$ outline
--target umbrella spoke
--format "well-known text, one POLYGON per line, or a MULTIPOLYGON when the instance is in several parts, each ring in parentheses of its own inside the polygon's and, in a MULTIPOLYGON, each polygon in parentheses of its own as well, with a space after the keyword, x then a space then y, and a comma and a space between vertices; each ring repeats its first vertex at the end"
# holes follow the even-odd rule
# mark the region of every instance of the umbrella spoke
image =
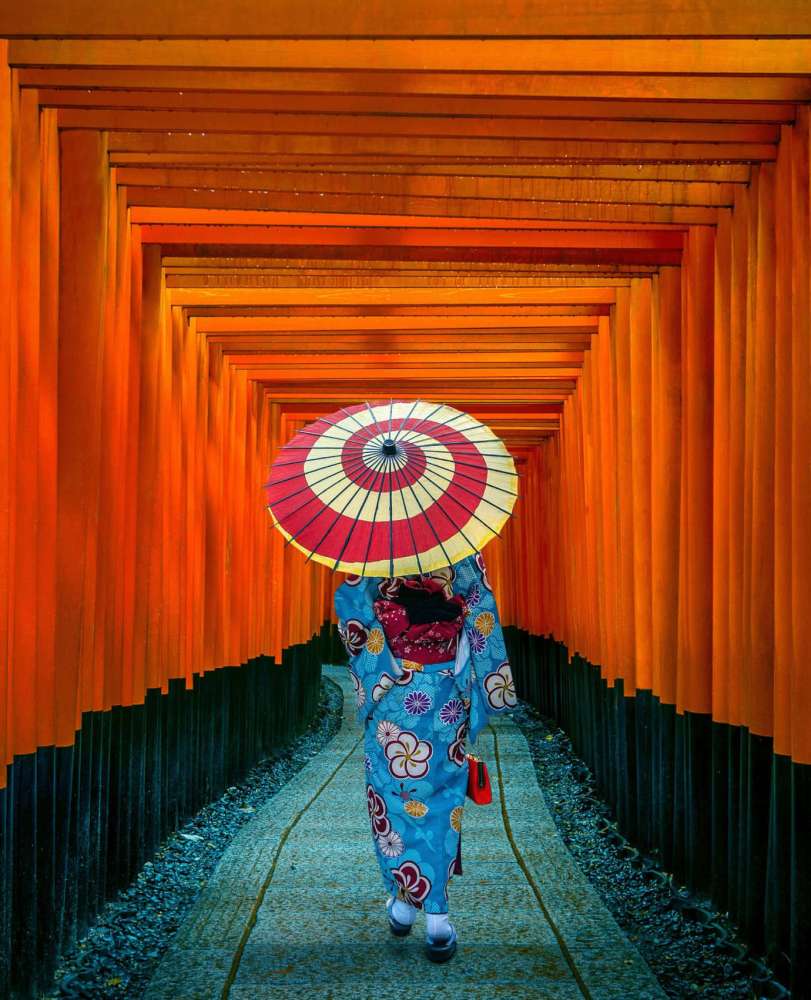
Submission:
MULTIPOLYGON (((437 412, 442 409, 445 404, 439 403, 428 415, 419 418, 415 428, 410 428, 409 430, 414 430, 425 423, 431 416, 437 412)), ((425 406, 430 406, 430 404, 426 402, 425 406)), ((422 402, 418 400, 417 403, 422 402)))
POLYGON ((408 430, 410 431, 433 440, 452 439, 457 435, 471 431, 476 431, 484 429, 484 425, 474 420, 470 426, 462 427, 457 427, 450 431, 450 426, 453 421, 447 421, 445 422, 437 422, 437 430, 429 432, 418 430, 419 425, 408 430))
MULTIPOLYGON (((352 536, 354 529, 357 525, 362 513, 371 494, 377 483, 378 476, 383 474, 379 471, 382 466, 382 458, 374 468, 374 478, 372 483, 367 489, 361 505, 356 514, 352 525, 347 532, 341 549, 332 567, 333 573, 337 568, 352 536)), ((374 522, 370 522, 370 534, 372 530, 374 522)), ((379 497, 379 490, 376 495, 379 497)))
POLYGON ((368 426, 361 423, 357 418, 354 413, 352 413, 345 407, 341 407, 339 412, 344 414, 355 422, 361 430, 367 430, 368 426))
MULTIPOLYGON (((481 477, 474 476, 459 469, 457 464, 451 466, 455 475, 476 483, 482 483, 481 477)), ((487 482, 487 490, 495 490, 517 498, 517 492, 501 486, 487 482)), ((439 464, 437 458, 432 458, 430 466, 438 470, 446 471, 447 465, 443 467, 439 464)))
MULTIPOLYGON (((465 539, 466 543, 472 547, 474 551, 478 551, 478 549, 465 533, 463 529, 450 515, 447 509, 436 501, 448 496, 440 486, 440 494, 436 497, 432 497, 424 483, 424 477, 418 482, 432 500, 432 507, 436 508, 451 524, 460 535, 465 539)), ((443 546, 443 553, 445 551, 443 546)), ((451 497, 450 499, 456 499, 451 497)))
POLYGON ((420 400, 415 401, 407 415, 401 419, 400 426, 391 439, 396 442, 400 439, 400 434, 404 432, 405 425, 411 417, 414 411, 419 404, 420 400))
POLYGON ((389 576, 394 576, 394 555, 393 532, 393 500, 392 467, 394 463, 393 457, 386 455, 388 481, 389 503, 389 540, 390 554, 389 556, 390 570, 389 576))
MULTIPOLYGON (((324 432, 313 431, 308 428, 302 428, 297 432, 296 437, 301 434, 314 437, 318 439, 332 439, 340 441, 344 444, 349 438, 349 433, 342 436, 331 434, 324 432)), ((284 445, 285 449, 290 445, 284 445)))
MULTIPOLYGON (((435 465, 431 467, 436 473, 448 476, 447 485, 450 485, 454 480, 454 476, 447 470, 435 465)), ((460 483, 455 483, 456 487, 475 496, 479 496, 479 494, 460 483)), ((508 515, 513 512, 501 507, 491 501, 487 500, 490 505, 495 507, 508 515)), ((486 482, 484 485, 485 493, 490 487, 486 482)), ((485 501, 485 496, 481 494, 481 499, 485 501)))
POLYGON ((385 432, 379 423, 375 414, 368 402, 365 403, 365 404, 374 424, 377 428, 378 432, 385 438, 385 432))
MULTIPOLYGON (((480 502, 486 503, 509 516, 512 512, 503 508, 489 500, 485 496, 477 494, 472 490, 456 482, 455 487, 473 496, 480 502)), ((445 484, 439 483, 429 477, 428 481, 444 490, 447 497, 452 500, 465 509, 473 516, 480 520, 475 513, 473 509, 466 507, 453 495, 444 488, 452 483, 452 479, 448 479, 445 484)), ((483 521, 480 522, 489 529, 493 531, 492 526, 483 521)))
MULTIPOLYGON (((469 414, 460 411, 456 415, 445 421, 436 421, 438 427, 448 427, 461 417, 465 417, 472 420, 469 414)), ((418 428, 426 423, 434 413, 443 408, 447 404, 441 404, 429 414, 420 420, 414 428, 408 429, 413 432, 418 431, 418 428)), ((476 422, 474 421, 474 426, 483 426, 476 422)), ((425 432, 419 432, 428 437, 425 432)), ((473 429, 472 427, 466 429, 473 429)))
MULTIPOLYGON (((349 498, 341 509, 336 513, 335 517, 319 540, 313 547, 306 560, 309 561, 314 553, 317 552, 321 545, 345 511, 355 498, 360 490, 366 486, 362 483, 358 483, 354 492, 349 498)), ((351 483, 348 483, 332 500, 330 504, 322 508, 323 511, 335 509, 331 505, 337 498, 351 483)), ((369 472, 375 471, 370 467, 369 472)), ((357 517, 354 523, 357 524, 357 517)))
MULTIPOLYGON (((343 473, 350 475, 354 475, 355 471, 360 469, 366 464, 362 459, 345 467, 341 465, 328 474, 325 478, 343 473)), ((288 481, 300 478, 303 474, 303 469, 299 472, 278 480, 269 484, 272 488, 288 481)), ((297 495, 294 493, 274 501, 275 504, 283 502, 291 496, 297 495)), ((320 472, 331 466, 327 465, 321 466, 311 471, 320 472)), ((315 482, 320 482, 323 480, 318 480, 315 482)), ((307 485, 312 485, 309 481, 307 485)))
POLYGON ((485 469, 489 472, 512 476, 518 476, 517 472, 499 469, 486 463, 479 464, 475 463, 467 462, 461 459, 446 458, 439 456, 433 456, 426 456, 426 462, 430 461, 434 463, 439 462, 451 463, 456 466, 460 465, 465 467, 477 469, 485 469))
POLYGON ((406 517, 405 518, 409 531, 411 537, 414 557, 416 561, 419 574, 423 576, 422 566, 413 526, 412 518, 408 511, 402 484, 400 484, 399 476, 400 470, 396 470, 397 475, 398 489, 403 499, 403 506, 406 517))
POLYGON ((458 452, 472 457, 478 455, 490 458, 508 458, 509 454, 499 453, 491 453, 483 452, 476 448, 467 449, 463 446, 454 446, 439 445, 438 443, 435 445, 416 445, 415 447, 427 449, 433 447, 441 447, 453 454, 458 452))
POLYGON ((363 576, 367 564, 373 536, 373 532, 374 526, 377 522, 377 513, 382 495, 382 491, 378 489, 376 498, 374 514, 370 523, 370 528, 366 551, 364 557, 364 561, 360 575, 363 576))
POLYGON ((362 450, 363 445, 348 438, 343 445, 294 445, 292 442, 284 446, 283 451, 301 450, 306 451, 321 450, 325 450, 329 449, 335 453, 339 454, 348 447, 354 447, 362 450))
MULTIPOLYGON (((446 560, 446 565, 450 566, 452 561, 427 512, 422 505, 414 490, 413 485, 409 482, 408 487, 426 523, 431 530, 446 560)), ((433 498, 428 494, 430 499, 434 502, 433 498)))
MULTIPOLYGON (((319 509, 304 525, 300 526, 296 533, 286 540, 286 544, 289 544, 293 539, 297 537, 312 523, 322 514, 328 511, 335 509, 330 505, 349 488, 353 485, 357 486, 355 492, 350 499, 349 503, 363 486, 363 483, 356 483, 352 480, 348 480, 347 482, 332 499, 329 504, 323 504, 319 509)), ((297 513, 315 499, 322 499, 322 495, 314 494, 311 499, 297 508, 297 513)), ((308 556, 307 559, 311 558, 313 553, 323 541, 330 529, 323 535, 318 544, 308 556)))

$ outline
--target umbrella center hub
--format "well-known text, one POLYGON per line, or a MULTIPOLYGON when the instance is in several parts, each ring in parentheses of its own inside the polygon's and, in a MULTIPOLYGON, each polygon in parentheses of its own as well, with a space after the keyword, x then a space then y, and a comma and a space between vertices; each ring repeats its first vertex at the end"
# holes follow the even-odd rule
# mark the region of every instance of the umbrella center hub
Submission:
POLYGON ((389 437, 382 442, 382 451, 385 456, 396 456, 398 453, 398 447, 396 442, 389 437))

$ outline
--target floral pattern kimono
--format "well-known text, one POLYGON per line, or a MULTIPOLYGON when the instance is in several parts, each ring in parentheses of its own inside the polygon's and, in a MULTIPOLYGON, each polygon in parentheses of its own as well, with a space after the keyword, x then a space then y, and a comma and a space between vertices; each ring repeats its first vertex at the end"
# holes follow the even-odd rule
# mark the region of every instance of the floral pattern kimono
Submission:
POLYGON ((462 596, 463 630, 443 661, 425 663, 393 654, 374 606, 385 605, 397 580, 349 576, 334 594, 339 631, 349 655, 358 721, 364 724, 364 759, 367 799, 372 836, 385 887, 390 893, 432 914, 448 911, 448 884, 453 874, 461 874, 461 824, 467 784, 466 737, 475 740, 490 715, 516 706, 515 690, 495 601, 480 553, 426 576, 441 582, 446 597, 462 596))

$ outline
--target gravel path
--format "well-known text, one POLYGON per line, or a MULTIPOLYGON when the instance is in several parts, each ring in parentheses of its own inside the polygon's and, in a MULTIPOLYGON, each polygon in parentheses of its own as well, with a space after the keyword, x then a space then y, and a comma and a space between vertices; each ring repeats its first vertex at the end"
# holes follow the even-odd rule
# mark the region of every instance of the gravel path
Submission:
POLYGON ((169 838, 132 884, 107 903, 90 931, 60 963, 52 990, 41 995, 41 1000, 60 1000, 64 998, 140 998, 174 934, 192 908, 209 877, 239 829, 299 771, 331 741, 340 727, 343 699, 340 687, 323 677, 318 713, 306 732, 292 744, 254 767, 239 785, 231 786, 221 798, 209 804, 169 838))
MULTIPOLYGON (((762 963, 748 953, 733 924, 707 900, 691 897, 673 883, 652 857, 641 858, 617 833, 609 807, 594 794, 593 778, 555 722, 523 703, 511 715, 527 740, 538 783, 561 839, 620 927, 625 931, 671 998, 711 997, 715 1000, 788 997, 762 963)), ((61 962, 51 990, 40 999, 141 997, 178 929, 192 911, 212 873, 239 830, 334 738, 342 722, 343 693, 328 677, 323 678, 318 714, 309 729, 294 744, 256 766, 239 785, 230 787, 223 796, 203 809, 165 842, 152 862, 148 862, 133 884, 106 905, 91 930, 61 962)))
MULTIPOLYGON (((179 929, 147 989, 144 1000, 321 1000, 434 1000, 438 996, 483 1000, 667 1000, 651 973, 563 845, 537 783, 526 740, 509 716, 496 716, 479 736, 476 746, 493 769, 494 803, 464 808, 462 856, 464 873, 451 888, 451 908, 459 936, 459 954, 445 967, 428 962, 424 954, 424 914, 418 914, 416 931, 403 939, 391 936, 383 907, 386 896, 370 836, 362 729, 346 709, 342 727, 327 749, 314 758, 235 838, 186 921, 179 929)), ((344 667, 323 668, 342 685, 346 705, 354 707, 354 690, 344 667)))
POLYGON ((758 956, 751 956, 732 922, 707 899, 688 894, 684 887, 675 885, 653 856, 641 856, 618 833, 610 807, 595 794, 593 774, 573 751, 570 740, 556 723, 522 702, 512 715, 527 739, 540 786, 563 841, 620 926, 627 932, 670 998, 711 998, 715 1000, 740 1000, 789 997, 758 956))

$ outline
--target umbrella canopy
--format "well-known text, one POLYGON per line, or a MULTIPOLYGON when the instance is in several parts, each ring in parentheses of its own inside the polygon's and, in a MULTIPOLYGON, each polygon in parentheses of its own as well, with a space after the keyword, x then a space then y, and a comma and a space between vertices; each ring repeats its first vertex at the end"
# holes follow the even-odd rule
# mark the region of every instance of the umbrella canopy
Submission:
POLYGON ((303 428, 279 453, 266 486, 268 511, 286 540, 315 560, 343 572, 365 576, 398 576, 430 572, 479 551, 499 531, 511 513, 517 496, 517 477, 513 460, 502 441, 485 425, 453 407, 419 400, 354 405, 323 417, 303 428))

